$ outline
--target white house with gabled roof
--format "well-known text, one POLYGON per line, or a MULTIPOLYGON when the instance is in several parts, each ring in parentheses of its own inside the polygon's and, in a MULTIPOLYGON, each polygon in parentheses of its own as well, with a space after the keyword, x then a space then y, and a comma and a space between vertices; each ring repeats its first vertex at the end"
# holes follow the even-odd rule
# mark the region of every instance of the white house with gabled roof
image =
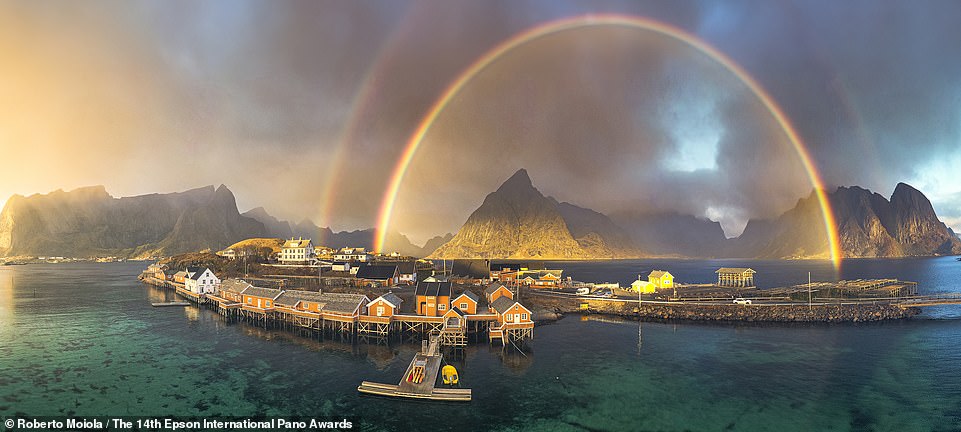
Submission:
POLYGON ((315 252, 311 239, 305 239, 301 237, 296 239, 292 238, 288 240, 282 245, 279 260, 282 264, 293 265, 305 265, 313 263, 315 259, 315 252))
POLYGON ((187 272, 188 276, 186 277, 184 282, 186 290, 196 294, 211 294, 216 293, 219 289, 221 282, 221 280, 208 268, 192 270, 188 268, 187 272))

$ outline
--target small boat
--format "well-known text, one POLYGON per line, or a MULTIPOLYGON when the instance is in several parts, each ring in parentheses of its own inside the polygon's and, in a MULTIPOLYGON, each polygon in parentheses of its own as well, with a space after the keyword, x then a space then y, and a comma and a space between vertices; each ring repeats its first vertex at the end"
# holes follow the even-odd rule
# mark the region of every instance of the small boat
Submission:
POLYGON ((442 369, 443 383, 449 385, 454 385, 458 384, 459 379, 457 371, 455 367, 451 365, 445 365, 442 369))
POLYGON ((416 384, 422 383, 426 375, 426 369, 427 361, 422 359, 417 359, 412 363, 412 367, 410 368, 410 372, 407 377, 407 381, 416 384))

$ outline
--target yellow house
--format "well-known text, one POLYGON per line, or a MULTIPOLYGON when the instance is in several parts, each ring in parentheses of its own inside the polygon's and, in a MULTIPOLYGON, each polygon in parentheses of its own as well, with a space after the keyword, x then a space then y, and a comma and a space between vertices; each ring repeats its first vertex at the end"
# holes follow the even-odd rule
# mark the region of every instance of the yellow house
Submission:
POLYGON ((656 286, 651 282, 638 279, 631 284, 632 291, 638 292, 644 294, 651 294, 655 292, 656 286))
POLYGON ((654 270, 649 274, 648 281, 652 284, 657 288, 674 288, 674 276, 668 272, 659 270, 654 270))

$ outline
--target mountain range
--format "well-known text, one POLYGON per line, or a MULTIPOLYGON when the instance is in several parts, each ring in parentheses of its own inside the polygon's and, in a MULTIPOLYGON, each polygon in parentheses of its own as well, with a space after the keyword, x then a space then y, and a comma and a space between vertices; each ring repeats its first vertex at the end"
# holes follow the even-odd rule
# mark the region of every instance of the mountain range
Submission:
POLYGON ((209 186, 178 193, 145 195, 132 197, 115 198, 108 194, 103 186, 86 187, 67 192, 59 190, 43 195, 38 194, 27 197, 15 195, 9 199, 0 214, 0 256, 50 256, 83 257, 106 256, 143 257, 168 255, 211 248, 217 249, 249 237, 262 237, 268 234, 263 224, 238 213, 234 194, 222 184, 219 188, 209 186))
MULTIPOLYGON (((285 238, 300 236, 316 239, 314 243, 336 248, 347 246, 373 248, 375 229, 335 232, 328 228, 318 227, 306 219, 296 224, 278 220, 261 207, 240 214, 233 194, 225 185, 216 188, 209 186, 176 193, 147 195, 119 198, 112 197, 103 186, 86 187, 66 192, 62 190, 28 196, 13 195, 0 213, 0 256, 58 256, 82 258, 104 256, 136 258, 166 256, 209 249, 218 250, 245 239, 263 237, 285 238)), ((391 232, 384 241, 387 248, 405 255, 426 256, 453 235, 431 239, 423 248, 411 243, 408 238, 397 232, 391 232)))
MULTIPOLYGON (((526 170, 521 169, 485 198, 453 238, 431 254, 431 258, 505 258, 560 259, 623 258, 647 256, 721 258, 829 258, 830 250, 820 206, 815 194, 799 200, 795 207, 772 220, 750 220, 741 236, 727 239, 719 223, 687 215, 668 213, 620 212, 610 216, 542 195, 534 186, 526 170)), ((900 182, 889 200, 860 187, 841 187, 827 195, 834 213, 842 254, 846 257, 894 257, 961 254, 961 242, 953 231, 939 220, 929 200, 919 190, 900 182)))
MULTIPOLYGON (((676 213, 617 212, 609 215, 543 195, 534 185, 526 170, 520 169, 486 198, 455 234, 437 235, 420 248, 399 232, 388 233, 385 249, 407 255, 435 258, 595 259, 652 257, 747 258, 828 258, 831 252, 816 194, 800 199, 795 206, 774 219, 749 221, 740 237, 727 239, 718 222, 676 213)), ((375 229, 335 232, 305 219, 295 224, 272 217, 262 206, 240 214, 233 193, 223 184, 174 193, 115 198, 99 186, 10 198, 0 213, 0 256, 45 256, 90 257, 97 256, 156 257, 208 249, 217 250, 244 239, 258 237, 286 238, 300 236, 314 239, 316 244, 337 248, 347 246, 373 248, 375 229)), ((929 200, 919 190, 900 182, 889 199, 860 187, 840 187, 828 194, 844 257, 898 257, 961 254, 961 238, 939 220, 929 200)))

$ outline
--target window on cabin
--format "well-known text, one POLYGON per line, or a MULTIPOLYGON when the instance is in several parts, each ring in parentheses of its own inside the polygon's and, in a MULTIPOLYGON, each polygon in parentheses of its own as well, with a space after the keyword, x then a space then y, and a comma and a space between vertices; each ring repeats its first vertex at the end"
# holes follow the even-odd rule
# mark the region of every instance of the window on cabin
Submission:
POLYGON ((524 321, 528 320, 528 315, 529 314, 523 313, 521 317, 522 320, 524 321))
POLYGON ((459 307, 460 307, 461 310, 465 310, 465 312, 468 308, 468 304, 466 303, 460 303, 459 307))
POLYGON ((446 305, 444 304, 438 304, 437 307, 438 310, 446 310, 446 305))
POLYGON ((248 304, 253 304, 253 298, 248 298, 248 304))

